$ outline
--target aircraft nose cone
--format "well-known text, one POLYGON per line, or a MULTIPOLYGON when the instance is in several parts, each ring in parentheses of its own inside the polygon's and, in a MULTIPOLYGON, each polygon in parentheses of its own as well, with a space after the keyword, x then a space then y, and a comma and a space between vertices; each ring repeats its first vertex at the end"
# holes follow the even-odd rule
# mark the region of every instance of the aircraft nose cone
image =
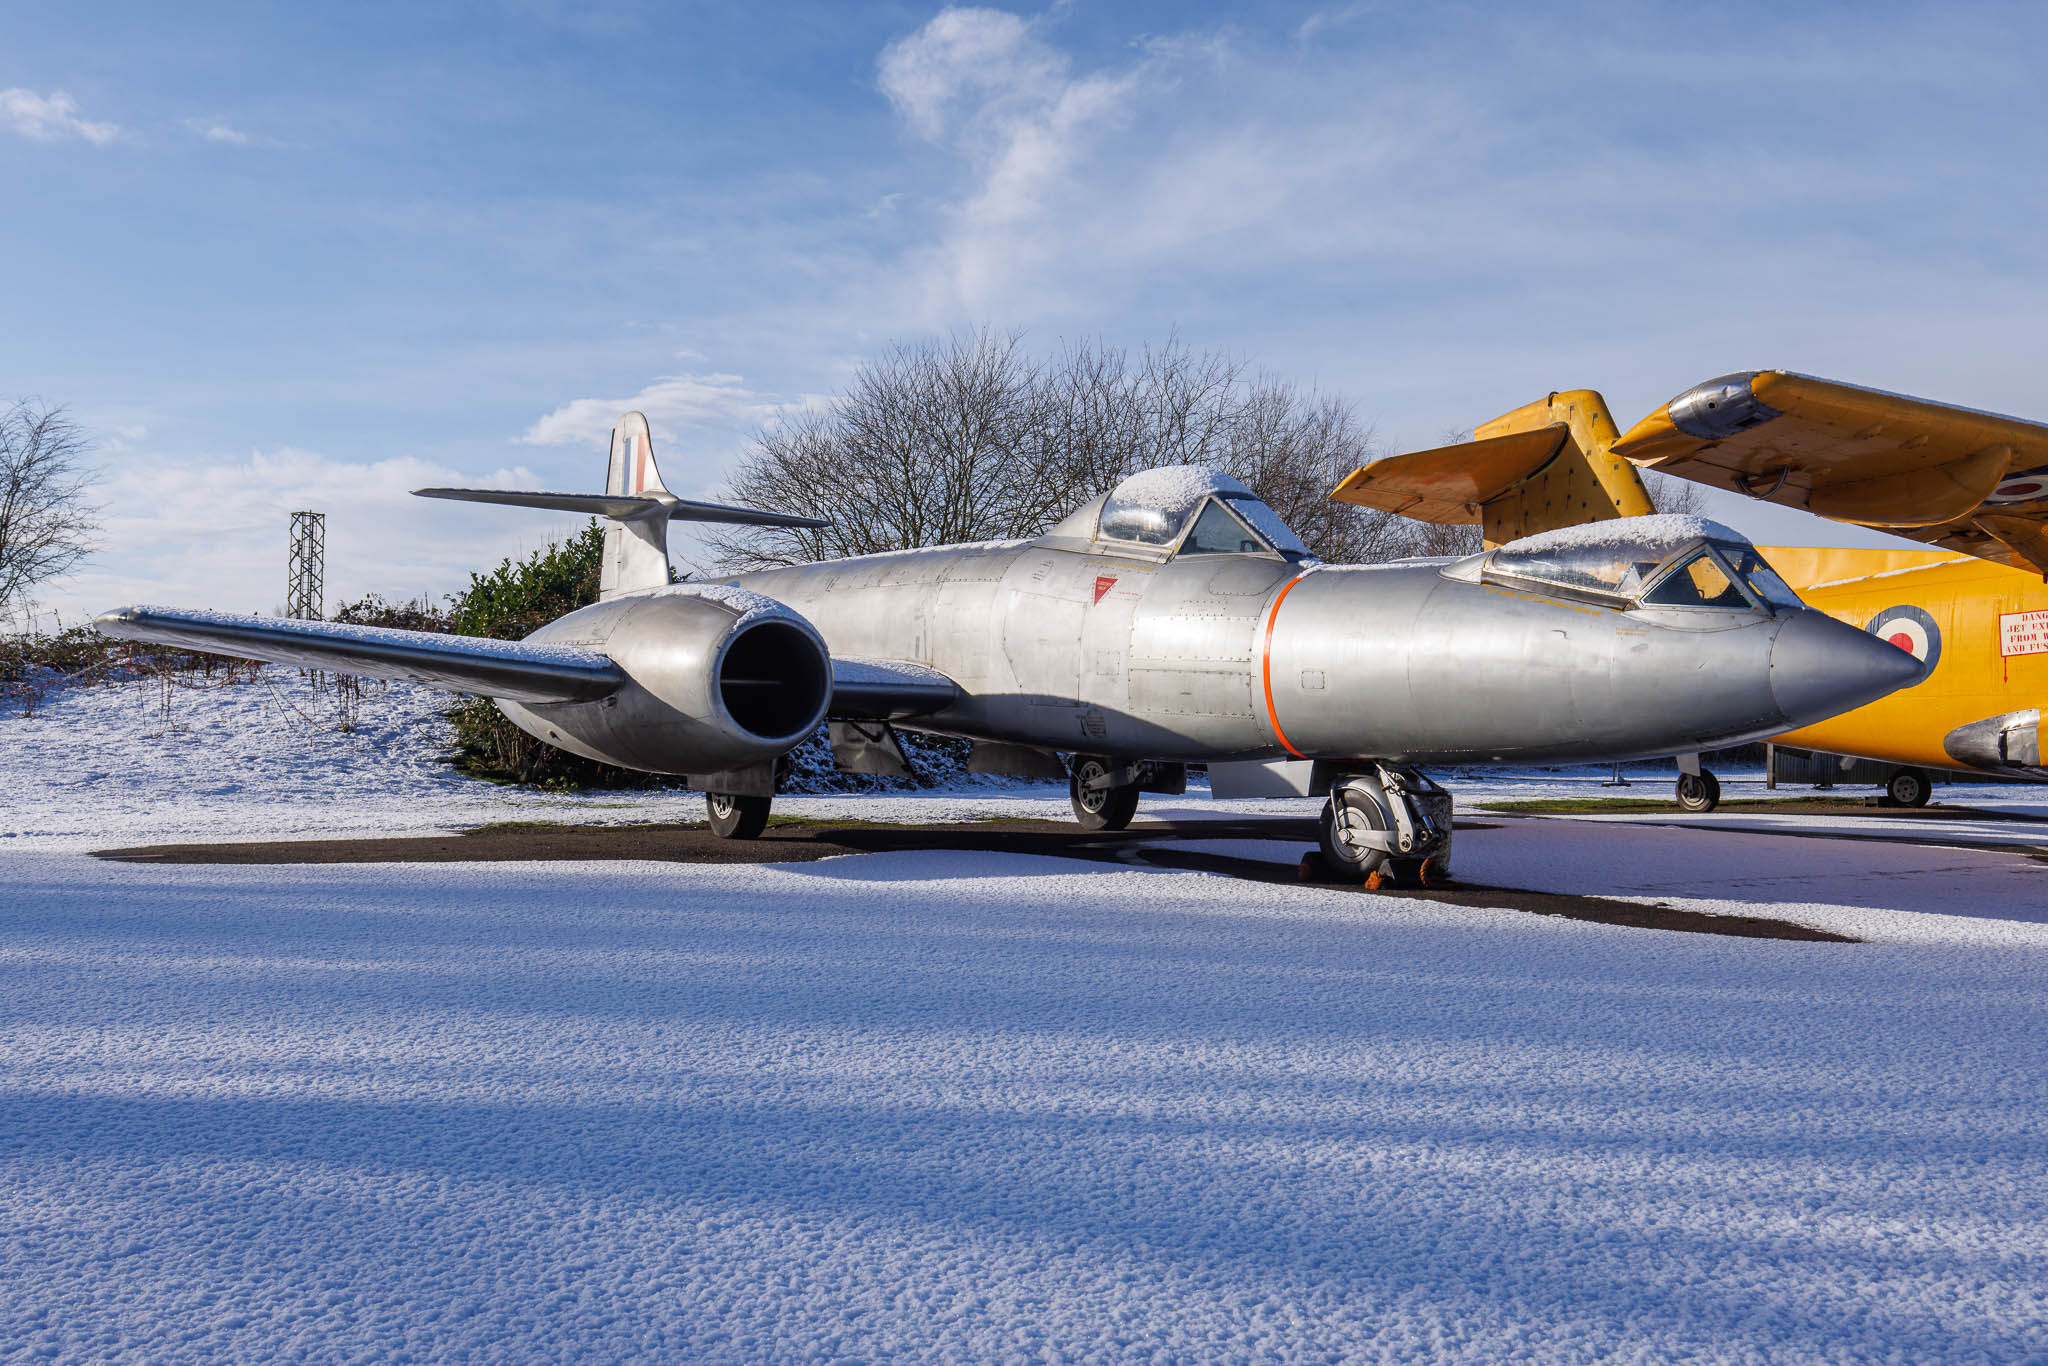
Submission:
POLYGON ((1790 724, 1803 725, 1853 709, 1922 679, 1924 662, 1899 647, 1810 609, 1791 614, 1776 638, 1771 649, 1770 688, 1774 699, 1790 724))

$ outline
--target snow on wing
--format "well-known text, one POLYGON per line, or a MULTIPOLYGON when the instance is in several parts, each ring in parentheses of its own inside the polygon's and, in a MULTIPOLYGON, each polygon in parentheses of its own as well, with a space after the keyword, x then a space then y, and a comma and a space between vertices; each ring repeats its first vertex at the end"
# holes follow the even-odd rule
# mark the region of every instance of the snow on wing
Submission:
POLYGON ((102 634, 233 656, 372 677, 403 679, 452 690, 536 703, 590 700, 612 693, 626 680, 622 669, 605 655, 591 650, 357 625, 130 605, 102 614, 93 624, 102 634))
POLYGON ((961 689, 946 675, 929 667, 905 661, 846 657, 832 658, 833 692, 828 715, 838 718, 893 719, 924 715, 943 709, 959 697, 961 689))

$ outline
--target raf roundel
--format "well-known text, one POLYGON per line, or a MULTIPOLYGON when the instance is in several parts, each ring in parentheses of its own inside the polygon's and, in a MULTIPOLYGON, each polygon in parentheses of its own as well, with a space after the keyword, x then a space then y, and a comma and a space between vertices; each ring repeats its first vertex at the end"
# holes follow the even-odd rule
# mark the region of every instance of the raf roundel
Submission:
POLYGON ((1925 663, 1924 677, 1932 673, 1940 657, 1941 635, 1939 627, 1933 618, 1922 609, 1907 604, 1885 608, 1874 616, 1866 626, 1866 630, 1913 655, 1925 663))
POLYGON ((2048 497, 2048 466, 2009 474, 1984 499, 1985 504, 2003 504, 2029 502, 2048 497))

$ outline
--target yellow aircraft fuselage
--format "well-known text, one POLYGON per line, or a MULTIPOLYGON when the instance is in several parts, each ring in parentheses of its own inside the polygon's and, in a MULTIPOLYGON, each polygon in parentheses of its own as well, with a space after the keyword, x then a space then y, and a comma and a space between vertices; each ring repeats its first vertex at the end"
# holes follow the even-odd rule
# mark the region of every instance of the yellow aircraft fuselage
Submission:
POLYGON ((1959 760, 1945 744, 1960 728, 2048 703, 2048 586, 2038 574, 1951 552, 1771 546, 1762 552, 1806 602, 1836 619, 1879 634, 1935 663, 1925 679, 1871 704, 1775 738, 1778 744, 1846 754, 1907 766, 1960 771, 1999 771, 1959 760))

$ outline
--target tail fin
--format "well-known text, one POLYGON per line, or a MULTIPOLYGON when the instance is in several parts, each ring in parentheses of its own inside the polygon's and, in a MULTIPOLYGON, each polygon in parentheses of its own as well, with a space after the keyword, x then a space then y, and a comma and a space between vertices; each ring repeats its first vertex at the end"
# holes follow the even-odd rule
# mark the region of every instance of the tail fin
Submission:
POLYGON ((624 415, 612 431, 606 489, 608 495, 636 497, 668 492, 658 471, 651 447, 651 434, 645 417, 636 410, 624 415))
POLYGON ((606 486, 609 495, 647 500, 643 508, 625 517, 612 516, 605 529, 599 601, 637 590, 668 585, 671 576, 666 541, 670 517, 663 500, 674 501, 661 479, 651 447, 651 436, 645 416, 636 410, 625 414, 612 431, 606 486))
POLYGON ((670 521, 695 521, 734 525, 809 528, 830 527, 829 520, 677 498, 665 487, 655 463, 647 421, 640 412, 628 412, 612 432, 605 494, 581 494, 450 488, 414 489, 417 496, 586 513, 607 518, 600 586, 600 600, 670 583, 666 539, 670 521))
POLYGON ((1557 392, 1477 427, 1471 442, 1390 457, 1354 471, 1330 496, 1334 499, 1440 523, 1481 525, 1488 545, 1583 522, 1652 513, 1654 509, 1634 465, 1610 452, 1618 433, 1603 398, 1593 390, 1557 392))

